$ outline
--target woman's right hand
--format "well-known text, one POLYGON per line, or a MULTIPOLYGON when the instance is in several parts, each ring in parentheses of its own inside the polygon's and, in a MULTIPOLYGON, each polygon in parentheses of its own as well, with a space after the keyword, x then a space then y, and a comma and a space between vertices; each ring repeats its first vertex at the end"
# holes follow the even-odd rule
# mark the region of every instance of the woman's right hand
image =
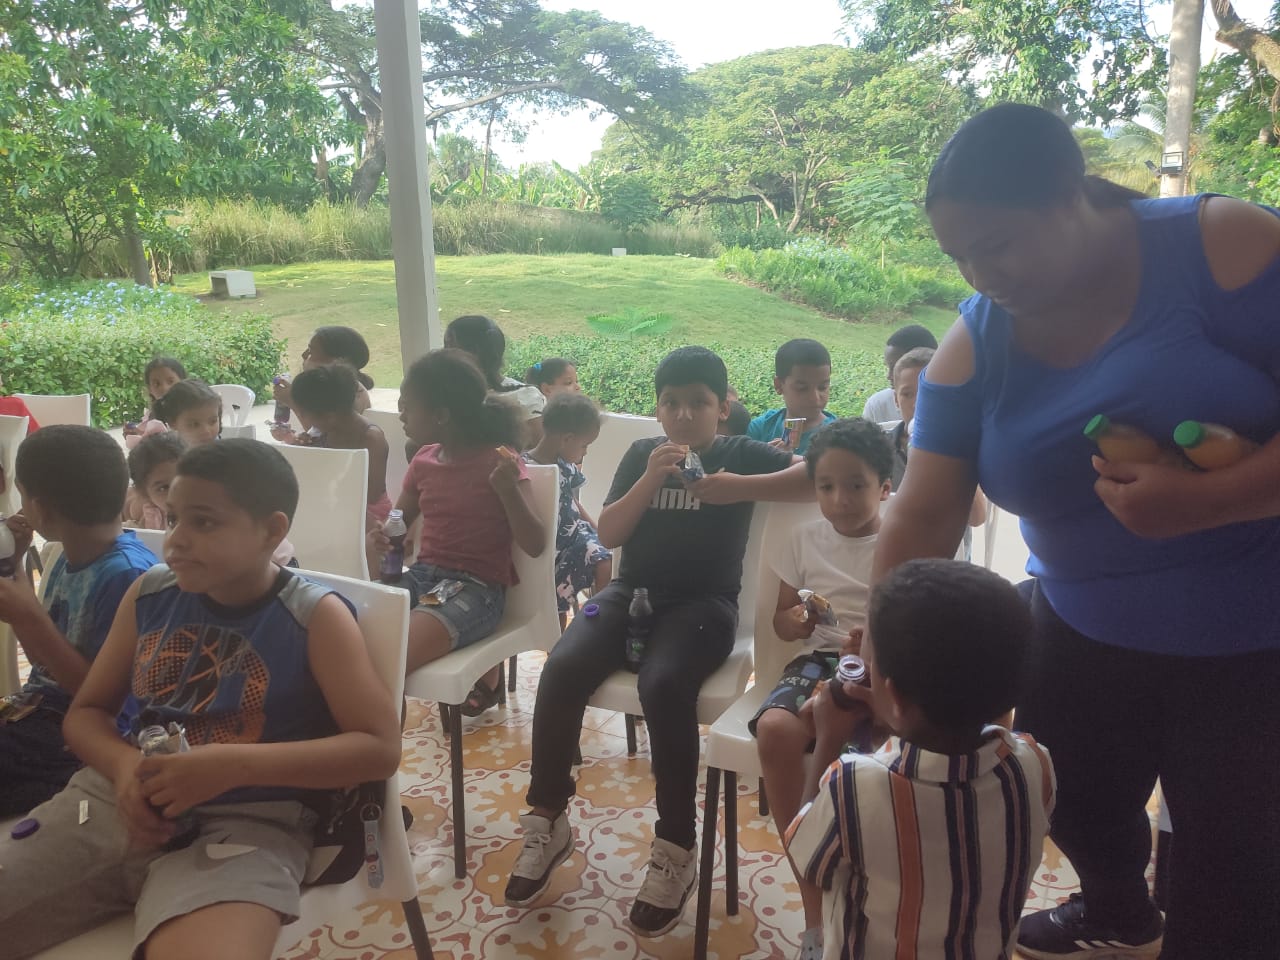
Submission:
POLYGON ((284 444, 297 445, 297 437, 291 428, 286 425, 276 425, 271 428, 271 436, 278 442, 284 444))

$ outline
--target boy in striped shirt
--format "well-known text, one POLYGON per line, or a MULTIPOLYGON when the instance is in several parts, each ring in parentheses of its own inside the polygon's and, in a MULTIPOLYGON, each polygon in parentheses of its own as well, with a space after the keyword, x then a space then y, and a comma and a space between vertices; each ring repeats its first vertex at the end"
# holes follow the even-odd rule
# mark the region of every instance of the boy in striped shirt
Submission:
POLYGON ((824 959, 873 960, 880 958, 1012 958, 1019 918, 1041 850, 1053 804, 1054 775, 1047 752, 1030 738, 984 722, 1009 710, 1015 703, 1031 626, 1028 610, 1011 585, 986 569, 959 562, 933 559, 905 562, 873 590, 862 651, 871 673, 870 689, 847 684, 846 693, 859 700, 896 734, 874 755, 838 755, 866 714, 839 708, 826 690, 812 702, 816 729, 815 763, 805 790, 806 803, 786 833, 787 848, 801 874, 824 890, 824 959))

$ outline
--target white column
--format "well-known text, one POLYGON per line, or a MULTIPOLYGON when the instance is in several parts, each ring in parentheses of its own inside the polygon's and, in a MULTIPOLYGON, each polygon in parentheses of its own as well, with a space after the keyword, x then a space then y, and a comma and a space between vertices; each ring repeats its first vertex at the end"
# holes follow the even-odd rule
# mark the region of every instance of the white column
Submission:
POLYGON ((1190 159, 1191 132, 1200 62, 1204 0, 1174 0, 1170 40, 1170 60, 1164 142, 1164 153, 1181 152, 1183 159, 1183 173, 1161 175, 1161 197, 1182 196, 1186 193, 1186 165, 1190 159))
POLYGON ((386 148, 391 226, 402 362, 405 367, 429 349, 443 345, 435 283, 434 252, 422 75, 419 17, 416 0, 374 0, 375 24, 386 148))

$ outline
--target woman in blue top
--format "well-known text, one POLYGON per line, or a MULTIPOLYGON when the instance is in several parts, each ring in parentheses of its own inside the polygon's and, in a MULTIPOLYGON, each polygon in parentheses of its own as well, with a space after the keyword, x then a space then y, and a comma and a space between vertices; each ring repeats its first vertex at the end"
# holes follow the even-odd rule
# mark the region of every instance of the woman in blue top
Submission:
POLYGON ((953 556, 978 482, 994 503, 1019 516, 1030 553, 1036 633, 1033 666, 1017 722, 1050 749, 1060 782, 1052 835, 1080 875, 1083 893, 1060 907, 1024 918, 1018 949, 1030 958, 1155 955, 1168 959, 1274 957, 1280 933, 1280 606, 1271 592, 1280 586, 1280 225, 1274 212, 1222 196, 1151 200, 1086 174, 1083 158, 1066 124, 1040 108, 1008 104, 985 111, 961 126, 933 166, 925 204, 939 243, 975 290, 921 380, 909 468, 879 537, 877 575, 914 556, 953 556), (1264 444, 1258 454, 1214 473, 1100 459, 1081 429, 1098 412, 1169 444, 1175 425, 1186 418, 1222 423, 1264 444), (1166 921, 1150 902, 1144 874, 1150 855, 1150 826, 1144 807, 1159 776, 1175 826, 1166 921))

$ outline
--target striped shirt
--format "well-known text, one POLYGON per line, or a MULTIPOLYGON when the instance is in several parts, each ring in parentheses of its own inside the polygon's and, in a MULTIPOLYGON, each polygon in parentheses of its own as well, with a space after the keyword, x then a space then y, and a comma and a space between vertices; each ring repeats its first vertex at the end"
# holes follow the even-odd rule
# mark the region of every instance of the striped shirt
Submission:
POLYGON ((801 810, 785 834, 788 850, 804 876, 824 890, 824 960, 903 960, 920 957, 966 960, 1005 960, 1013 956, 1019 919, 1034 869, 1038 865, 1054 798, 1055 780, 1048 753, 1030 737, 988 725, 984 743, 974 754, 948 755, 929 752, 894 736, 874 755, 847 754, 833 763, 823 776, 816 798, 801 810))

